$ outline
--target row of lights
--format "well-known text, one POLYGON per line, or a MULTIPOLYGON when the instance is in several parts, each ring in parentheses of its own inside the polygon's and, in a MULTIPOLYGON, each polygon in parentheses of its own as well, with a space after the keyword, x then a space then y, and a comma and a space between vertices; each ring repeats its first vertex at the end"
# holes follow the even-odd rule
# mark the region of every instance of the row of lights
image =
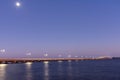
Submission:
MULTIPOLYGON (((74 56, 76 58, 96 58, 93 56, 79 56, 81 57, 77 56, 74 56)), ((31 56, 33 54, 29 52, 30 53, 25 54, 28 56, 31 56)), ((44 57, 48 57, 49 55, 48 54, 44 54, 44 57)), ((66 57, 71 58, 72 56, 72 55, 69 55, 66 57)), ((62 55, 58 55, 59 58, 62 58, 62 55)))
MULTIPOLYGON (((80 56, 80 58, 94 58, 94 56, 80 56)), ((7 51, 4 49, 0 49, 0 53, 5 53, 7 51)), ((27 51, 26 55, 29 56, 33 55, 32 54, 31 52, 27 51)), ((73 56, 71 55, 70 54, 66 57, 70 58, 73 56)), ((47 52, 45 55, 44 53, 44 57, 48 57, 48 56, 47 52)), ((61 54, 57 56, 60 58, 63 56, 61 54)), ((76 58, 78 58, 78 56, 74 56, 76 58)))

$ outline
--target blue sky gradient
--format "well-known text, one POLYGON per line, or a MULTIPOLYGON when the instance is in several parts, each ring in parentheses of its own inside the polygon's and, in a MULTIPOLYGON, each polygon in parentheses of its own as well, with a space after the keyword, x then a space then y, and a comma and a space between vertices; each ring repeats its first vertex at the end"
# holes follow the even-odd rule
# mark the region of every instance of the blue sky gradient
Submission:
POLYGON ((4 54, 0 54, 0 57, 27 57, 25 53, 30 52, 32 53, 31 57, 42 57, 44 53, 48 53, 50 57, 55 57, 59 54, 61 54, 65 57, 69 54, 73 55, 71 56, 77 56, 75 55, 82 56, 103 56, 101 55, 110 56, 120 56, 120 24, 120 2, 119 0, 0 0, 0 49, 6 49, 6 53, 4 54), (20 1, 21 3, 21 7, 16 7, 15 4, 16 1, 20 1))

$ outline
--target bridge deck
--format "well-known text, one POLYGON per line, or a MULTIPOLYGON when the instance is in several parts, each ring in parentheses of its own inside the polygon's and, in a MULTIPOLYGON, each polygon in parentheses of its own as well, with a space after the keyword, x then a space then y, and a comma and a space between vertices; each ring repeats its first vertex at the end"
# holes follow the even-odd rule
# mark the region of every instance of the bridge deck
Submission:
POLYGON ((83 60, 99 60, 108 59, 112 59, 110 58, 0 58, 0 63, 20 63, 31 62, 35 62, 48 61, 70 61, 83 60))

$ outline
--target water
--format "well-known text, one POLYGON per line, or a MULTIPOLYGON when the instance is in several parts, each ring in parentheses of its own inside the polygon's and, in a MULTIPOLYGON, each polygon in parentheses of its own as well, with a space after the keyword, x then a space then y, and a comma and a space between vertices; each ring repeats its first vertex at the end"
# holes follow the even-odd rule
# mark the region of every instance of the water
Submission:
POLYGON ((93 60, 89 61, 91 60, 87 61, 75 61, 67 62, 69 61, 59 62, 44 62, 34 63, 18 64, 0 64, 0 80, 120 80, 120 60, 93 60))

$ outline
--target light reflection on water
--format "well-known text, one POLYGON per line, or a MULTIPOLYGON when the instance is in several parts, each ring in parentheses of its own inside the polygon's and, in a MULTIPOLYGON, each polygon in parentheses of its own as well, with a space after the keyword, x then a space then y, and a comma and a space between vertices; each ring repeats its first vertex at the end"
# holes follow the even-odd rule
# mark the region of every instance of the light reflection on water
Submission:
POLYGON ((0 80, 4 80, 5 78, 6 70, 7 64, 0 64, 0 80))
POLYGON ((72 74, 73 76, 72 71, 72 63, 71 60, 68 64, 68 74, 69 80, 72 80, 72 74))
POLYGON ((57 62, 62 63, 64 61, 59 61, 57 62))
POLYGON ((28 80, 32 80, 32 71, 31 73, 32 62, 27 62, 26 65, 26 79, 28 80))
POLYGON ((25 64, 0 64, 0 80, 32 80, 120 80, 120 75, 119 77, 120 72, 120 68, 119 70, 120 64, 120 60, 105 60, 101 61, 75 61, 67 62, 69 61, 57 62, 48 62, 32 63, 29 62, 25 64))
POLYGON ((28 62, 26 63, 25 63, 27 67, 27 69, 30 69, 32 65, 32 62, 28 62))
POLYGON ((46 61, 44 63, 44 80, 49 80, 49 63, 50 62, 46 61))
POLYGON ((62 61, 59 61, 61 62, 57 62, 59 63, 58 66, 58 71, 60 77, 62 74, 63 69, 62 68, 62 61))

